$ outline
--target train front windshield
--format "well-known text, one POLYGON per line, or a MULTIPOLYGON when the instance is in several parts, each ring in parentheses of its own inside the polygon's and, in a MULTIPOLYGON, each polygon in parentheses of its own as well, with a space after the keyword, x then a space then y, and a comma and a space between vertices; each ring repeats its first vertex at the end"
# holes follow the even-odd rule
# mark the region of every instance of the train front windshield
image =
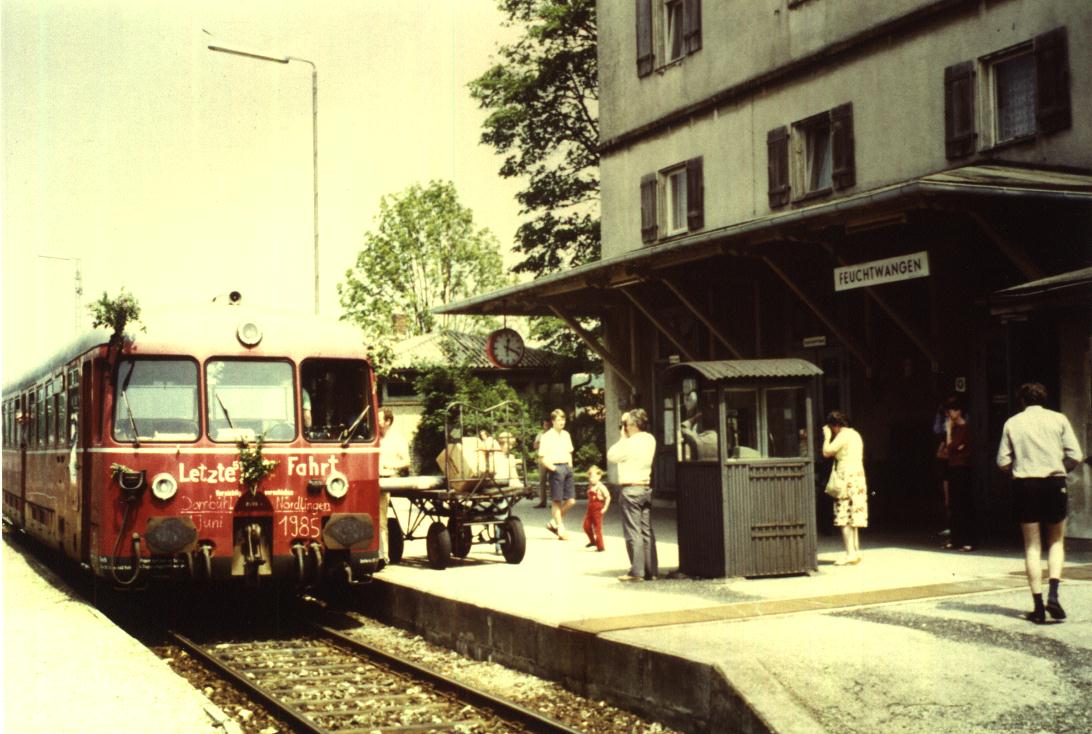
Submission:
POLYGON ((226 441, 253 440, 260 435, 267 441, 291 441, 296 435, 296 416, 293 366, 288 362, 271 360, 210 360, 206 367, 207 399, 209 421, 208 434, 213 441, 226 441))
POLYGON ((371 374, 367 363, 362 360, 313 358, 303 361, 301 368, 301 394, 304 435, 310 441, 343 441, 360 442, 373 441, 375 434, 375 417, 370 410, 371 374))
POLYGON ((178 359, 125 359, 119 363, 113 426, 114 438, 120 441, 144 440, 157 441, 192 441, 198 438, 198 398, 197 364, 190 360, 178 359))

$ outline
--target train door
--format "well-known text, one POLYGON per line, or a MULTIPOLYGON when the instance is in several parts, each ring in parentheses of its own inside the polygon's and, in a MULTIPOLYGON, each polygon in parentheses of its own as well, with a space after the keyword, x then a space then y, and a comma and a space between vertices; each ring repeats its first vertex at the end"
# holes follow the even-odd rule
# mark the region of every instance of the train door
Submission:
POLYGON ((92 400, 92 361, 87 361, 83 363, 78 386, 78 404, 75 418, 79 437, 76 449, 76 473, 78 486, 73 489, 78 499, 80 523, 79 531, 80 543, 79 558, 82 563, 91 565, 91 510, 92 466, 90 450, 92 443, 92 426, 95 421, 95 415, 102 406, 92 400))

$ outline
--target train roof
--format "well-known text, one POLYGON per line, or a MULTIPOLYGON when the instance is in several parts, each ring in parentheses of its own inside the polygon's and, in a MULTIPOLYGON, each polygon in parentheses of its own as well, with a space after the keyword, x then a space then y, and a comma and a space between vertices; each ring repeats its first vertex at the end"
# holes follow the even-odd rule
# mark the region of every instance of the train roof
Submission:
MULTIPOLYGON (((333 319, 240 305, 203 304, 143 312, 138 323, 127 328, 122 353, 128 355, 188 355, 200 360, 215 356, 248 356, 274 358, 328 357, 365 358, 363 335, 359 328, 333 319), (244 324, 255 324, 261 332, 260 342, 248 348, 240 341, 239 330, 244 324)), ((52 355, 4 386, 4 394, 26 388, 79 356, 109 343, 111 333, 107 328, 90 329, 74 338, 52 355)))

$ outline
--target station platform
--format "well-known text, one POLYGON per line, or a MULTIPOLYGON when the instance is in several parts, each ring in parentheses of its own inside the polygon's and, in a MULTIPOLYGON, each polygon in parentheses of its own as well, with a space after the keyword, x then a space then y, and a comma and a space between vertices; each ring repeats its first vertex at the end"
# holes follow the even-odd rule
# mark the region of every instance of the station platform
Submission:
POLYGON ((3 589, 3 724, 0 731, 23 734, 70 732, 113 734, 117 732, 156 732, 160 734, 242 734, 238 726, 183 678, 174 673, 166 663, 83 599, 20 546, 8 542, 5 530, 5 542, 0 543, 0 583, 3 589))
MULTIPOLYGON (((514 509, 524 523, 528 550, 522 564, 510 565, 491 546, 475 545, 467 559, 454 559, 444 571, 428 567, 424 540, 407 541, 402 563, 383 568, 366 595, 372 614, 475 658, 487 659, 564 683, 583 695, 608 701, 687 732, 849 732, 1092 731, 1092 553, 1070 551, 1060 594, 1069 619, 1037 627, 1021 616, 1032 607, 1015 530, 1012 544, 964 553, 940 549, 944 539, 931 534, 894 538, 862 530, 863 561, 857 566, 834 566, 842 553, 840 536, 820 536, 819 569, 811 575, 755 579, 691 579, 678 577, 674 505, 657 502, 654 511, 661 579, 627 584, 616 578, 629 570, 617 506, 612 505, 605 522, 606 552, 588 548, 581 527, 585 504, 579 501, 566 518, 569 540, 561 541, 545 528, 549 512, 524 499, 514 509)), ((393 502, 403 524, 407 508, 404 499, 393 502)))

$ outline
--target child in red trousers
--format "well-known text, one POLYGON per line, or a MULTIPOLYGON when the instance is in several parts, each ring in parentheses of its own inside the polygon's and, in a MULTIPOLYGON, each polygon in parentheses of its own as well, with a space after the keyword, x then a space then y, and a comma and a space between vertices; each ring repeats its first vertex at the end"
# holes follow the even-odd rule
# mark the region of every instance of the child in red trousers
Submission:
POLYGON ((610 494, 608 489, 601 481, 603 474, 601 469, 593 465, 587 471, 588 484, 587 501, 587 508, 583 524, 583 528, 590 541, 586 547, 596 547, 599 552, 605 551, 602 525, 603 517, 610 504, 610 494))

